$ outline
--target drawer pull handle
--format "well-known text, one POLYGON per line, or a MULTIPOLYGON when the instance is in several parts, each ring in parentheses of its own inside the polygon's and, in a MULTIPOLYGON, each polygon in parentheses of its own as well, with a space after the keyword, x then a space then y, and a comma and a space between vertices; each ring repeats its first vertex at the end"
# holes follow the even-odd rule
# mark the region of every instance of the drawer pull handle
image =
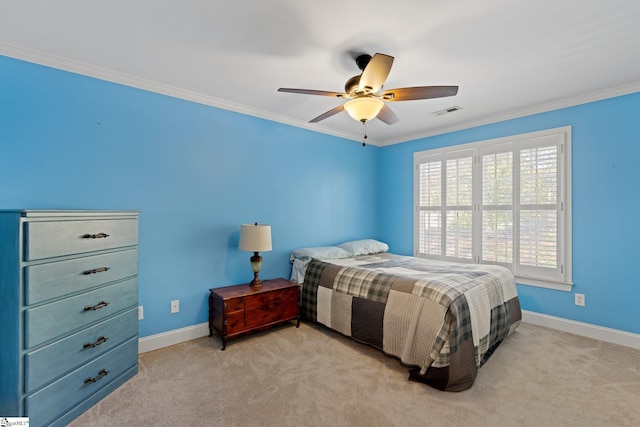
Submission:
POLYGON ((97 382, 99 380, 105 376, 110 372, 104 369, 101 369, 96 377, 93 378, 89 377, 84 380, 84 384, 88 384, 97 382))
POLYGON ((100 301, 99 303, 93 306, 86 306, 84 307, 84 311, 93 311, 106 307, 109 303, 104 301, 100 301))
POLYGON ((93 343, 86 343, 83 345, 83 349, 93 348, 104 343, 108 340, 108 338, 103 336, 101 336, 93 343))
POLYGON ((97 268, 90 270, 83 271, 83 274, 86 275, 94 274, 107 271, 111 268, 107 267, 99 267, 101 268, 97 268))
POLYGON ((85 238, 89 238, 93 239, 100 238, 105 238, 109 237, 109 235, 105 233, 98 233, 96 234, 85 234, 81 237, 85 238))

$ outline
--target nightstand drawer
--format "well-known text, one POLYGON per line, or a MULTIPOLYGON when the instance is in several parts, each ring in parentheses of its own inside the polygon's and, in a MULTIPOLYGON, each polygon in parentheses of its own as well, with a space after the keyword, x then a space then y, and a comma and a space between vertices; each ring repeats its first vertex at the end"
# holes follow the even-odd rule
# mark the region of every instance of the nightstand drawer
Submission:
POLYGON ((245 311, 244 310, 240 311, 231 312, 226 314, 226 323, 227 321, 226 328, 227 334, 234 334, 241 331, 245 330, 245 311))
POLYGON ((72 372, 41 390, 25 398, 25 404, 26 410, 30 417, 30 422, 34 425, 45 425, 53 421, 67 410, 95 393, 136 365, 138 356, 138 350, 137 339, 132 339, 77 370, 72 372))
POLYGON ((265 309, 263 308, 256 308, 251 310, 247 310, 246 314, 245 323, 245 328, 256 328, 273 323, 295 318, 298 314, 298 308, 297 301, 290 303, 286 303, 283 301, 279 301, 265 309))
POLYGON ((298 296, 298 288, 291 288, 252 295, 244 298, 245 308, 247 311, 262 307, 264 310, 268 310, 272 307, 280 304, 285 301, 288 302, 292 301, 297 302, 298 296))
POLYGON ((224 301, 225 307, 225 311, 228 312, 232 312, 242 310, 244 310, 244 298, 233 298, 228 300, 224 301))
POLYGON ((248 312, 256 310, 263 311, 268 311, 273 310, 283 304, 289 304, 293 301, 297 306, 298 298, 298 289, 294 288, 289 288, 276 291, 266 292, 262 294, 251 295, 244 298, 244 303, 245 309, 248 312))
POLYGON ((137 328, 137 311, 135 308, 54 343, 29 353, 25 357, 25 392, 32 391, 74 368, 110 350, 136 334, 137 328))
POLYGON ((59 256, 78 254, 93 251, 122 247, 138 245, 138 221, 134 219, 111 219, 107 220, 48 221, 29 222, 25 226, 25 257, 27 261, 59 256))
POLYGON ((138 252, 136 248, 128 250, 49 263, 30 266, 25 269, 26 304, 30 305, 56 298, 69 294, 80 292, 101 285, 136 275, 138 267, 138 252))
POLYGON ((137 305, 137 277, 81 294, 59 301, 26 310, 25 317, 26 324, 25 333, 25 348, 33 347, 75 330, 80 329, 106 318, 120 311, 137 305))

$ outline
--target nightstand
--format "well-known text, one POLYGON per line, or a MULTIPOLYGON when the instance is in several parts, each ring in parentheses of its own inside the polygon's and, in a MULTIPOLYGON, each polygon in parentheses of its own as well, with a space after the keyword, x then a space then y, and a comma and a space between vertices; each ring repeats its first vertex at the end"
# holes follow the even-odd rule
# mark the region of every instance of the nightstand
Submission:
POLYGON ((249 283, 210 289, 209 304, 209 322, 210 336, 217 335, 222 338, 222 351, 226 348, 227 339, 242 334, 264 329, 277 324, 296 319, 296 327, 300 326, 300 285, 282 278, 264 280, 261 288, 255 290, 250 287, 249 283))

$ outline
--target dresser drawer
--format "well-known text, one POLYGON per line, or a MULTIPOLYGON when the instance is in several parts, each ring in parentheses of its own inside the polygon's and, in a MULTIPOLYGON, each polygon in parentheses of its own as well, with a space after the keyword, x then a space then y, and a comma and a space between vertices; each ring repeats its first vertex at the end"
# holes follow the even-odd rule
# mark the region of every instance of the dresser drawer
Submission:
POLYGON ((39 221, 26 223, 25 228, 26 239, 25 244, 25 260, 28 261, 66 255, 71 255, 100 250, 137 245, 138 241, 138 219, 110 219, 108 220, 39 221))
POLYGON ((136 277, 59 301, 28 309, 25 314, 25 348, 30 348, 68 333, 85 327, 93 323, 104 319, 124 309, 137 305, 137 277, 136 277))
POLYGON ((69 409, 92 395, 137 364, 138 352, 137 338, 128 341, 84 366, 72 372, 39 391, 25 398, 25 409, 33 425, 45 425, 53 421, 69 409), (101 370, 108 373, 101 376, 101 370))
POLYGON ((136 249, 115 252, 78 258, 68 260, 30 266, 25 269, 25 296, 26 304, 30 305, 85 290, 108 283, 136 275, 138 267, 138 253, 136 249))
POLYGON ((68 337, 29 353, 25 357, 25 392, 28 393, 82 364, 110 350, 136 334, 137 328, 137 311, 135 308, 68 337))

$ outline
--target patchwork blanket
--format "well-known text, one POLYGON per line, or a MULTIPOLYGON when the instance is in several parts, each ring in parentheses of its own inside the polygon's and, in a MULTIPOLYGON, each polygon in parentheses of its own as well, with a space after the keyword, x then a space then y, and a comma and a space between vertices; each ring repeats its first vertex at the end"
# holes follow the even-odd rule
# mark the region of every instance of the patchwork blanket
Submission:
POLYGON ((461 391, 469 388, 475 380, 478 368, 482 366, 498 346, 520 324, 521 314, 514 277, 508 269, 498 266, 448 263, 384 253, 342 260, 312 261, 307 265, 303 288, 302 315, 308 319, 318 322, 358 341, 369 344, 411 366, 410 379, 426 383, 440 390, 461 391))

